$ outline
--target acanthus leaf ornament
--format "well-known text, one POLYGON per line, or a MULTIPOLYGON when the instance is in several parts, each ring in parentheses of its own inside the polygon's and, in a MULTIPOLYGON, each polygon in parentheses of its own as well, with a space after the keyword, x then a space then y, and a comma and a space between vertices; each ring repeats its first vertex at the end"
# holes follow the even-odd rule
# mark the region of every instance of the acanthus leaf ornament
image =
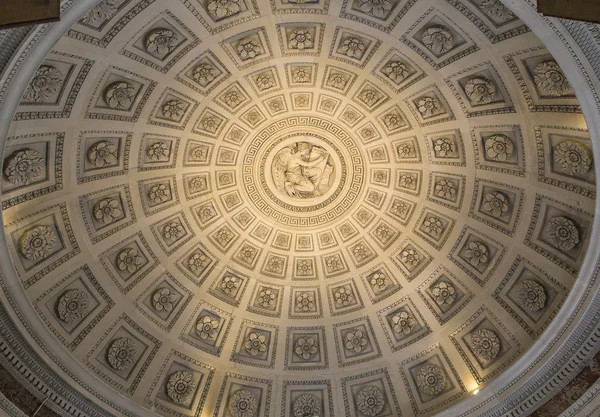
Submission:
POLYGON ((121 371, 127 369, 135 360, 137 353, 134 342, 131 339, 124 337, 115 340, 111 343, 107 352, 107 360, 110 366, 117 371, 121 371))
POLYGON ((44 225, 39 225, 31 228, 24 232, 22 236, 19 239, 19 250, 22 256, 31 261, 35 261, 39 259, 43 259, 49 256, 52 252, 58 239, 56 232, 51 227, 44 225))
POLYGON ((28 102, 45 103, 53 96, 58 93, 62 85, 64 76, 59 69, 50 65, 41 65, 37 70, 30 82, 23 95, 23 100, 28 102))
POLYGON ((172 401, 182 404, 186 402, 193 394, 196 388, 196 385, 193 374, 187 371, 177 371, 172 374, 169 377, 166 384, 166 390, 167 394, 172 401))
POLYGON ((258 410, 259 402, 254 393, 246 389, 242 389, 234 392, 231 396, 229 400, 228 407, 230 412, 233 417, 256 417, 258 410))
POLYGON ((439 366, 432 364, 427 364, 421 367, 416 377, 416 382, 419 389, 426 395, 433 396, 440 394, 444 390, 446 383, 446 379, 444 371, 439 366))
POLYGON ((518 301, 522 307, 531 312, 537 312, 543 309, 546 305, 547 296, 544 287, 534 280, 526 279, 519 283, 516 288, 518 301))
POLYGON ((67 324, 79 322, 89 310, 89 298, 85 291, 73 289, 65 291, 58 299, 56 307, 58 317, 67 324))
POLYGON ((315 395, 309 394, 304 394, 295 399, 293 405, 293 409, 294 417, 313 417, 321 415, 321 402, 315 395))
POLYGON ((550 219, 544 228, 550 242, 553 246, 564 252, 569 251, 576 247, 580 240, 578 228, 572 220, 562 216, 557 216, 550 219))
POLYGON ((355 399, 356 406, 359 412, 365 416, 372 417, 378 416, 383 411, 385 404, 385 400, 384 393, 378 388, 374 386, 366 386, 361 389, 358 392, 355 399))
POLYGON ((550 60, 539 63, 534 70, 534 80, 539 90, 546 95, 557 97, 574 95, 574 91, 557 62, 553 60, 550 60))
POLYGON ((553 150, 553 157, 554 161, 560 168, 564 172, 569 175, 585 175, 591 168, 593 161, 593 157, 589 148, 584 145, 574 141, 562 141, 553 150))
POLYGON ((4 173, 10 184, 21 186, 28 185, 42 178, 43 173, 46 166, 45 160, 41 153, 32 149, 24 149, 13 152, 7 159, 5 165, 4 173))
POLYGON ((490 361, 496 358, 500 351, 500 340, 496 334, 496 333, 488 329, 475 330, 471 336, 471 347, 476 356, 486 361, 490 361))

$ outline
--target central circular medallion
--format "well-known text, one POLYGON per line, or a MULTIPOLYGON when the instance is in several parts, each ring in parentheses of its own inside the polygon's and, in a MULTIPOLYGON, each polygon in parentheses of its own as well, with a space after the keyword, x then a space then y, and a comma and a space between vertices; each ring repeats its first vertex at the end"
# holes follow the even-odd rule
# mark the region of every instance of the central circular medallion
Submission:
POLYGON ((343 176, 338 172, 341 168, 339 151, 324 139, 314 135, 293 134, 284 138, 275 145, 270 147, 265 156, 265 180, 269 189, 277 199, 292 206, 301 207, 313 206, 323 201, 327 201, 340 185, 343 176), (270 176, 268 171, 270 166, 270 176))
POLYGON ((248 143, 242 168, 244 186, 250 200, 266 216, 288 225, 297 226, 317 226, 340 218, 356 201, 362 189, 364 178, 364 161, 362 153, 351 135, 338 125, 319 118, 290 117, 275 122, 257 133, 248 143))
POLYGON ((271 171, 273 181, 278 191, 282 194, 293 199, 312 199, 324 196, 330 189, 335 178, 335 165, 330 153, 323 147, 309 141, 299 141, 284 147, 278 151, 273 159, 271 171))

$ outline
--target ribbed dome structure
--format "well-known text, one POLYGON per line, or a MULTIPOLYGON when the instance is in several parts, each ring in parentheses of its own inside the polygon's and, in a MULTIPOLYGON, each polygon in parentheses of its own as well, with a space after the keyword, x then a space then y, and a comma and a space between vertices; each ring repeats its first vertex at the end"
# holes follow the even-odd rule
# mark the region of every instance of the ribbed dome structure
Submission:
MULTIPOLYGON (((0 245, 2 301, 15 326, 58 381, 74 391, 51 397, 55 413, 64 413, 67 402, 82 415, 143 415, 223 417, 524 416, 550 398, 586 364, 600 347, 587 340, 596 323, 580 317, 593 307, 597 251, 595 232, 598 109, 595 76, 585 55, 593 56, 595 26, 543 19, 527 1, 471 0, 104 0, 63 2, 63 21, 31 31, 7 62, 0 104, 4 124, 1 193, 4 236, 0 245), (571 357, 580 358, 556 379, 571 357)), ((15 29, 0 40, 9 46, 15 29)))

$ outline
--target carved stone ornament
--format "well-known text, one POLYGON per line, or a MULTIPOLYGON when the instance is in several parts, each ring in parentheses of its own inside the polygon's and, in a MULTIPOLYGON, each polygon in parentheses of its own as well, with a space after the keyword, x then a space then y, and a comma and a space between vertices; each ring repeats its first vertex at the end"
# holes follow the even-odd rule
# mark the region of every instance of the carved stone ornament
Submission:
POLYGON ((157 142, 147 147, 147 153, 151 160, 155 160, 155 161, 167 159, 169 158, 170 151, 169 147, 166 143, 162 142, 157 142))
POLYGON ((515 18, 515 15, 499 0, 480 0, 480 7, 483 12, 487 15, 501 22, 509 21, 515 18))
POLYGON ((207 10, 213 19, 217 21, 221 20, 225 18, 233 16, 237 14, 241 11, 240 2, 239 0, 209 0, 207 6, 207 10))
POLYGON ((415 320, 412 315, 404 311, 402 311, 397 313, 392 316, 392 329, 395 333, 400 334, 406 335, 410 334, 416 325, 417 324, 415 320))
POLYGON ((569 175, 585 175, 591 168, 593 161, 593 157, 590 149, 584 145, 573 141, 563 141, 556 146, 553 150, 553 157, 554 161, 560 168, 563 172, 569 175))
POLYGON ((160 203, 170 200, 171 196, 169 184, 156 184, 151 187, 148 191, 148 199, 155 203, 160 203))
POLYGON ((381 19, 386 19, 389 14, 391 10, 393 5, 390 0, 359 0, 359 9, 364 13, 371 16, 381 19))
POLYGON ((395 83, 399 84, 407 78, 409 74, 409 69, 407 65, 401 62, 395 61, 390 61, 386 66, 382 68, 382 72, 395 83))
POLYGON ((447 304, 445 305, 450 305, 455 302, 456 296, 456 291, 453 285, 444 281, 442 281, 437 283, 432 287, 431 291, 434 297, 437 304, 441 306, 447 304))
POLYGON ((574 222, 565 217, 559 216, 558 217, 554 217, 548 221, 544 228, 550 242, 553 246, 564 252, 572 250, 580 242, 579 232, 577 227, 574 222))
POLYGON ((425 232, 430 235, 440 235, 443 231, 443 225, 440 219, 436 217, 432 216, 428 217, 427 217, 423 223, 423 227, 425 232))
POLYGON ((543 94, 557 97, 574 95, 574 91, 563 72, 556 61, 550 60, 538 64, 534 70, 534 80, 538 88, 543 94))
POLYGON ((409 268, 417 266, 420 261, 421 257, 414 249, 409 248, 402 251, 400 259, 403 264, 409 268))
POLYGON ((117 151, 117 147, 112 143, 108 141, 98 141, 93 144, 89 147, 86 155, 89 163, 96 168, 101 168, 109 166, 113 166, 117 161, 118 156, 117 151))
POLYGON ((296 340, 294 351, 299 357, 305 360, 309 359, 313 356, 317 354, 318 350, 317 342, 314 338, 310 337, 301 337, 296 340))
POLYGON ((520 306, 531 312, 536 312, 541 310, 545 307, 547 298, 545 288, 533 280, 523 280, 517 287, 517 298, 520 306))
POLYGON ((500 351, 500 340, 496 334, 496 333, 488 329, 481 329, 474 332, 471 336, 471 347, 474 353, 477 357, 486 361, 490 361, 496 358, 500 351))
POLYGON ((363 349, 367 346, 368 340, 361 330, 355 330, 347 333, 345 338, 344 345, 347 350, 351 352, 358 353, 362 352, 363 349))
POLYGON ((48 257, 51 254, 58 239, 55 231, 50 226, 40 225, 31 228, 24 232, 22 236, 19 239, 19 250, 22 256, 31 261, 34 261, 48 257))
POLYGON ((237 277, 232 275, 228 275, 224 277, 223 277, 220 284, 220 289, 227 294, 231 294, 235 295, 236 292, 240 285, 241 280, 237 277))
POLYGON ((444 390, 446 383, 446 379, 444 371, 439 366, 431 364, 427 364, 421 367, 416 377, 416 383, 421 392, 427 395, 432 396, 438 395, 440 393, 444 390))
POLYGON ((508 197, 501 192, 496 191, 485 194, 481 210, 485 213, 491 216, 496 218, 500 218, 508 213, 509 207, 509 201, 508 197))
POLYGON ((49 65, 41 65, 37 70, 24 93, 23 100, 28 102, 45 103, 54 95, 58 93, 63 81, 64 75, 56 67, 49 65))
POLYGON ((366 416, 373 417, 377 416, 382 412, 385 405, 385 400, 384 393, 378 388, 374 386, 365 386, 357 394, 355 400, 356 406, 359 412, 366 416))
POLYGON ((170 222, 163 227, 162 234, 165 239, 170 240, 176 240, 185 234, 185 230, 180 222, 170 222))
POLYGON ((136 90, 130 83, 123 81, 118 81, 110 84, 105 88, 103 94, 105 103, 111 108, 117 110, 129 110, 136 98, 136 90))
POLYGON ((59 319, 66 323, 77 323, 86 315, 89 310, 89 298, 86 292, 79 290, 72 289, 64 292, 57 300, 56 309, 59 319))
POLYGON ((480 265, 484 265, 488 263, 489 259, 489 252, 487 246, 483 242, 479 241, 471 241, 462 252, 462 256, 469 261, 469 262, 473 267, 477 267, 480 265))
POLYGON ((201 85, 205 86, 211 83, 215 79, 218 74, 218 70, 213 66, 207 63, 203 63, 194 67, 191 74, 192 79, 201 85))
POLYGON ((178 35, 172 30, 165 28, 155 28, 148 32, 145 38, 145 47, 148 53, 160 59, 164 59, 169 54, 174 51, 179 40, 178 35))
POLYGON ((343 54, 350 58, 360 60, 363 56, 366 50, 366 47, 362 40, 355 37, 350 37, 343 40, 340 47, 339 51, 343 54))
POLYGON ((92 26, 97 27, 103 23, 109 20, 116 15, 119 10, 121 6, 126 0, 103 0, 90 10, 82 17, 81 22, 92 26))
POLYGON ((422 33, 422 37, 421 39, 424 45, 435 54, 439 56, 451 50, 454 46, 454 42, 452 34, 449 29, 442 26, 434 26, 427 29, 422 33))
POLYGON ((166 390, 167 394, 172 401, 182 404, 186 402, 193 394, 196 388, 196 384, 192 373, 185 371, 177 371, 170 375, 166 384, 166 390))
POLYGON ((288 45, 289 49, 296 49, 301 50, 308 49, 312 48, 314 44, 312 34, 308 30, 304 29, 296 29, 291 32, 289 36, 288 45))
POLYGON ((337 304, 343 306, 347 306, 354 303, 354 299, 353 292, 349 285, 338 288, 334 291, 334 297, 337 304))
POLYGON ((501 134, 495 134, 485 139, 485 147, 486 155, 491 159, 495 161, 502 162, 506 161, 513 155, 514 147, 512 140, 508 136, 501 134))
POLYGON ((277 293, 274 289, 265 288, 260 291, 258 295, 258 300, 257 298, 258 305, 264 308, 271 309, 275 307, 277 302, 277 293))
POLYGON ((185 103, 179 100, 169 100, 161 105, 160 110, 162 115, 166 118, 174 121, 178 121, 183 115, 187 107, 185 103))
POLYGON ((495 84, 491 81, 482 77, 476 77, 469 80, 465 85, 465 92, 471 103, 475 105, 479 105, 488 104, 492 102, 496 93, 496 88, 495 84))
POLYGON ((137 353, 134 342, 131 339, 123 337, 115 340, 111 343, 107 353, 107 360, 110 366, 116 370, 121 371, 127 369, 135 360, 137 353))
POLYGON ((230 412, 233 417, 256 417, 258 409, 259 402, 254 393, 248 390, 243 389, 237 391, 232 394, 229 400, 228 407, 230 412))
POLYGON ((19 186, 23 186, 28 185, 42 178, 46 165, 44 157, 37 151, 30 149, 24 149, 13 152, 7 159, 5 163, 4 173, 9 183, 19 186))
POLYGON ((245 350, 251 355, 256 356, 260 355, 267 351, 266 336, 260 333, 256 332, 251 332, 246 339, 244 345, 245 350))
POLYGON ((169 312, 173 310, 175 303, 177 299, 177 295, 171 291, 172 290, 166 287, 162 287, 157 289, 154 293, 152 297, 152 304, 155 309, 160 312, 162 311, 169 312))
POLYGON ((449 200, 453 200, 456 196, 457 192, 457 188, 453 182, 449 180, 443 179, 439 179, 435 184, 435 195, 444 199, 449 200))
POLYGON ((321 416, 321 401, 315 395, 309 394, 303 394, 293 401, 293 409, 294 417, 310 417, 321 416))
POLYGON ((204 253, 200 252, 196 252, 189 257, 187 261, 189 268, 194 272, 198 271, 202 271, 209 264, 210 260, 204 253))
POLYGON ((424 97, 418 100, 417 109, 423 118, 429 118, 434 116, 439 113, 440 113, 441 109, 441 105, 438 100, 434 97, 424 97))
POLYGON ((196 332, 202 339, 207 340, 215 340, 218 334, 218 330, 220 323, 217 319, 212 316, 207 315, 200 317, 196 323, 196 332))
POLYGON ((126 271, 131 274, 136 273, 140 267, 144 264, 144 258, 140 255, 138 250, 134 248, 125 248, 118 253, 117 258, 117 266, 120 271, 126 271))
POLYGON ((116 221, 123 216, 123 210, 120 203, 117 199, 109 198, 105 198, 94 204, 93 211, 94 218, 98 221, 104 224, 108 224, 112 223, 116 221))
POLYGON ((240 58, 243 60, 253 59, 262 53, 262 50, 259 44, 255 39, 251 38, 244 38, 239 40, 237 44, 237 52, 240 58))
POLYGON ((386 273, 380 270, 379 270, 370 277, 369 282, 372 288, 377 291, 381 291, 385 290, 388 286, 390 281, 389 278, 386 273))

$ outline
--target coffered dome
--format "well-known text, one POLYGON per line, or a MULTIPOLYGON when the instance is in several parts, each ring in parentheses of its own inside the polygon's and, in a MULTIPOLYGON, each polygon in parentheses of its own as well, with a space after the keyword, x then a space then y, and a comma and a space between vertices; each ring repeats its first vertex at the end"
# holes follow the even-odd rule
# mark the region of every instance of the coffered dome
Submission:
POLYGON ((3 102, 12 123, 6 125, 1 187, 4 228, 2 298, 23 333, 56 373, 96 407, 109 414, 240 417, 269 416, 354 416, 502 415, 505 399, 527 381, 549 382, 537 374, 536 361, 546 363, 576 313, 592 302, 597 245, 591 245, 596 204, 596 169, 590 129, 600 114, 592 103, 594 90, 579 72, 560 68, 576 63, 566 48, 550 44, 552 22, 542 19, 524 0, 508 7, 498 0, 207 0, 102 0, 65 2, 63 22, 32 40, 38 59, 12 71, 20 103, 3 102))

